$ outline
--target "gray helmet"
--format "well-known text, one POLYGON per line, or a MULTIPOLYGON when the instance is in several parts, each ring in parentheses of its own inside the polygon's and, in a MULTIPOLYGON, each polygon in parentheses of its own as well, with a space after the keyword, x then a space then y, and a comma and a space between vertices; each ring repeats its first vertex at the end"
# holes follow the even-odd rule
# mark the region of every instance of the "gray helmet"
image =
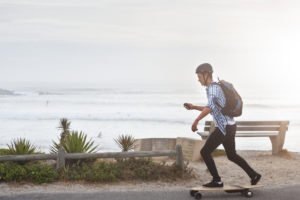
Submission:
POLYGON ((203 73, 208 72, 209 73, 213 73, 213 71, 212 66, 208 63, 204 63, 200 65, 199 65, 196 70, 197 75, 199 73, 203 73))

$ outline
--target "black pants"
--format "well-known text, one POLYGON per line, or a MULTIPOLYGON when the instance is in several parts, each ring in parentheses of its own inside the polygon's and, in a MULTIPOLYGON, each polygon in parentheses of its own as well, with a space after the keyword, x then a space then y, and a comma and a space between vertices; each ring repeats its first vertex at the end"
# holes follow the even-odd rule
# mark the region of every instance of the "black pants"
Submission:
POLYGON ((247 173, 250 178, 255 177, 256 173, 243 158, 239 156, 236 152, 235 145, 235 141, 236 125, 227 125, 226 128, 226 135, 225 135, 217 128, 211 133, 206 142, 200 153, 203 159, 207 166, 209 171, 213 177, 213 180, 220 181, 221 179, 219 175, 214 161, 211 155, 212 152, 221 144, 223 144, 225 150, 228 158, 231 161, 235 163, 239 166, 247 173))

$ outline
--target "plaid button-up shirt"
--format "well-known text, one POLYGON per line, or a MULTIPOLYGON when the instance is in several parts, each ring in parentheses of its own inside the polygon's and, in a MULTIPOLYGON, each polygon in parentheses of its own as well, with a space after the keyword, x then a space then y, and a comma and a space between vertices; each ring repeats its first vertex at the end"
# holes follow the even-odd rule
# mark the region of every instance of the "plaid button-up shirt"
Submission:
POLYGON ((206 90, 208 101, 207 108, 208 106, 211 110, 211 114, 216 125, 225 136, 226 132, 226 125, 231 125, 235 124, 234 118, 222 114, 221 109, 225 106, 226 100, 223 92, 220 86, 215 82, 212 82, 206 89, 206 90))

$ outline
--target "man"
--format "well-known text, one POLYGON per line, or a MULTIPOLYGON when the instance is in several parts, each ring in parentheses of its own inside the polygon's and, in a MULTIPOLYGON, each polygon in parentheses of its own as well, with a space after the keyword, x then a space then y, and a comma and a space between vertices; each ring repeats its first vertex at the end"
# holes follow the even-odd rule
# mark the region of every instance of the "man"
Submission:
POLYGON ((202 112, 196 119, 193 124, 191 128, 193 132, 197 131, 197 126, 200 120, 201 120, 210 113, 212 116, 216 126, 215 130, 210 134, 205 144, 200 153, 204 161, 207 166, 209 171, 213 178, 211 182, 205 184, 202 186, 211 187, 223 187, 223 183, 219 175, 214 161, 211 154, 220 144, 223 144, 225 150, 227 155, 228 159, 238 165, 247 173, 251 180, 251 185, 256 185, 260 179, 261 175, 252 169, 246 161, 236 153, 235 142, 236 124, 233 117, 228 116, 221 113, 221 107, 225 107, 225 102, 226 100, 223 92, 220 86, 215 82, 213 80, 212 76, 213 70, 211 64, 205 63, 198 66, 196 70, 196 73, 201 84, 206 87, 206 91, 208 100, 208 104, 205 106, 197 106, 190 103, 185 103, 184 105, 186 109, 191 110, 198 110, 202 112))

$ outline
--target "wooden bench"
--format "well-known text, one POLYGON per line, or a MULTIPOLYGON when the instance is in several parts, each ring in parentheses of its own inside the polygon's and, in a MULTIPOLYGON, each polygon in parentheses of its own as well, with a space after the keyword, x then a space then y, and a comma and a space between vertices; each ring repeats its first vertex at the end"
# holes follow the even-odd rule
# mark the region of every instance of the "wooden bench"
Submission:
MULTIPOLYGON (((286 131, 288 130, 289 121, 236 121, 237 127, 236 137, 269 137, 271 141, 272 145, 272 154, 275 155, 279 153, 282 149, 284 144, 286 131)), ((212 121, 206 121, 205 123, 204 132, 198 132, 204 140, 208 137, 208 136, 215 128, 214 122, 212 121)))

